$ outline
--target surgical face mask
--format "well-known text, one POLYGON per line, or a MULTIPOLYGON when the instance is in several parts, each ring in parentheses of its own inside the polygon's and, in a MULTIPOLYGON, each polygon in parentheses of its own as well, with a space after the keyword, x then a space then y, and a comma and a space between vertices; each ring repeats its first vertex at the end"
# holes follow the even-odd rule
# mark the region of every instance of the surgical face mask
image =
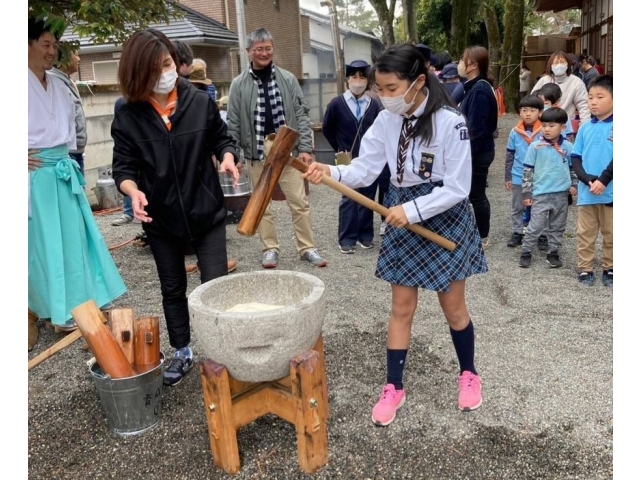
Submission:
POLYGON ((153 90, 156 94, 167 94, 172 91, 176 84, 176 81, 178 77, 178 72, 174 69, 170 70, 162 73, 156 85, 153 90))
POLYGON ((362 94, 366 89, 367 84, 366 80, 360 82, 353 80, 355 81, 349 81, 349 89, 353 94, 357 96, 362 94))
POLYGON ((399 115, 403 115, 414 105, 416 96, 418 92, 416 90, 414 97, 410 103, 406 103, 404 99, 406 95, 412 88, 415 84, 418 79, 414 80, 414 81, 403 95, 391 97, 379 97, 382 103, 384 108, 390 112, 399 115))
POLYGON ((458 75, 462 78, 466 78, 466 66, 463 62, 459 62, 457 67, 458 75))
POLYGON ((568 66, 567 63, 559 63, 561 64, 556 64, 552 65, 551 69, 555 76, 562 76, 566 75, 567 70, 568 66))

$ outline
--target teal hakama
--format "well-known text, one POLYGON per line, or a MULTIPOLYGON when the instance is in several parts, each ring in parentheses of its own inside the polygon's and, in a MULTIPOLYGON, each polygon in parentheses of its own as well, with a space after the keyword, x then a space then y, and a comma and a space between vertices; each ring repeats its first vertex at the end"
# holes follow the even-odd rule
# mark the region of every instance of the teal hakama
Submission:
POLYGON ((65 145, 41 150, 36 156, 42 160, 42 167, 30 172, 30 187, 28 233, 28 279, 29 283, 28 306, 39 318, 50 318, 53 325, 62 325, 72 318, 71 310, 92 298, 100 308, 126 293, 126 288, 95 220, 83 187, 85 181, 81 174, 77 162, 69 156, 65 145))

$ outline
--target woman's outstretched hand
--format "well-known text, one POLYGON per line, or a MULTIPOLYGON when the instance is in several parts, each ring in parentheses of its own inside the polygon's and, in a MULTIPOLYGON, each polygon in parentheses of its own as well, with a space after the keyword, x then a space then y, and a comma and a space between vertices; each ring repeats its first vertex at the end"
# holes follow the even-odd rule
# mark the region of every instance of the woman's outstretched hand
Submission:
POLYGON ((240 176, 238 168, 236 167, 233 155, 229 153, 224 153, 223 160, 220 165, 219 171, 227 173, 231 175, 233 179, 233 188, 238 188, 239 176, 240 176))

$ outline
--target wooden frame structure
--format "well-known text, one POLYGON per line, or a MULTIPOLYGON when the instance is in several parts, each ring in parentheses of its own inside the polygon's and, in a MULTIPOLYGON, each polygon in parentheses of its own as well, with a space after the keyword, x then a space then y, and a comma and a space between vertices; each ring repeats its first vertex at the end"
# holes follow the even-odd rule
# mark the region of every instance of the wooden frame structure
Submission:
POLYGON ((323 343, 321 335, 314 348, 298 355, 291 360, 289 376, 273 381, 256 383, 239 381, 230 376, 225 366, 210 359, 200 362, 199 367, 204 396, 204 403, 214 464, 229 474, 236 474, 241 468, 237 435, 237 431, 244 426, 265 415, 271 413, 294 425, 296 432, 299 465, 304 472, 312 474, 328 462, 326 421, 329 415, 327 386, 323 343))

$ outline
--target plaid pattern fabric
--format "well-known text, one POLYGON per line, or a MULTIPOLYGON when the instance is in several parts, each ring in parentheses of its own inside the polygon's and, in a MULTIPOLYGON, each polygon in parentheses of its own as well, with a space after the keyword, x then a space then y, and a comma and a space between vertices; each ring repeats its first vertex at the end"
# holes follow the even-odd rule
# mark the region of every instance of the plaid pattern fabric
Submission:
POLYGON ((402 184, 405 162, 413 130, 413 126, 412 122, 416 117, 412 116, 403 118, 403 123, 401 133, 399 140, 397 156, 397 180, 399 184, 402 184))
POLYGON ((254 122, 256 137, 258 156, 259 160, 264 160, 265 115, 266 107, 266 97, 268 96, 272 113, 274 126, 277 132, 280 126, 286 125, 285 117, 282 99, 280 91, 276 83, 275 70, 273 63, 272 65, 271 75, 268 84, 268 90, 266 96, 265 94, 262 82, 258 76, 250 69, 253 80, 257 87, 258 91, 258 97, 255 111, 254 112, 254 122))
MULTIPOLYGON (((486 260, 470 203, 466 198, 445 212, 420 223, 424 227, 452 241, 457 245, 454 251, 450 252, 444 248, 404 228, 399 229, 388 226, 382 241, 375 276, 393 284, 414 287, 419 287, 438 292, 448 292, 450 283, 454 281, 463 280, 475 274, 488 272, 486 260)), ((395 187, 392 183, 384 200, 385 206, 389 207, 402 204, 424 195, 428 195, 435 188, 442 186, 442 182, 432 182, 409 187, 395 187)))

